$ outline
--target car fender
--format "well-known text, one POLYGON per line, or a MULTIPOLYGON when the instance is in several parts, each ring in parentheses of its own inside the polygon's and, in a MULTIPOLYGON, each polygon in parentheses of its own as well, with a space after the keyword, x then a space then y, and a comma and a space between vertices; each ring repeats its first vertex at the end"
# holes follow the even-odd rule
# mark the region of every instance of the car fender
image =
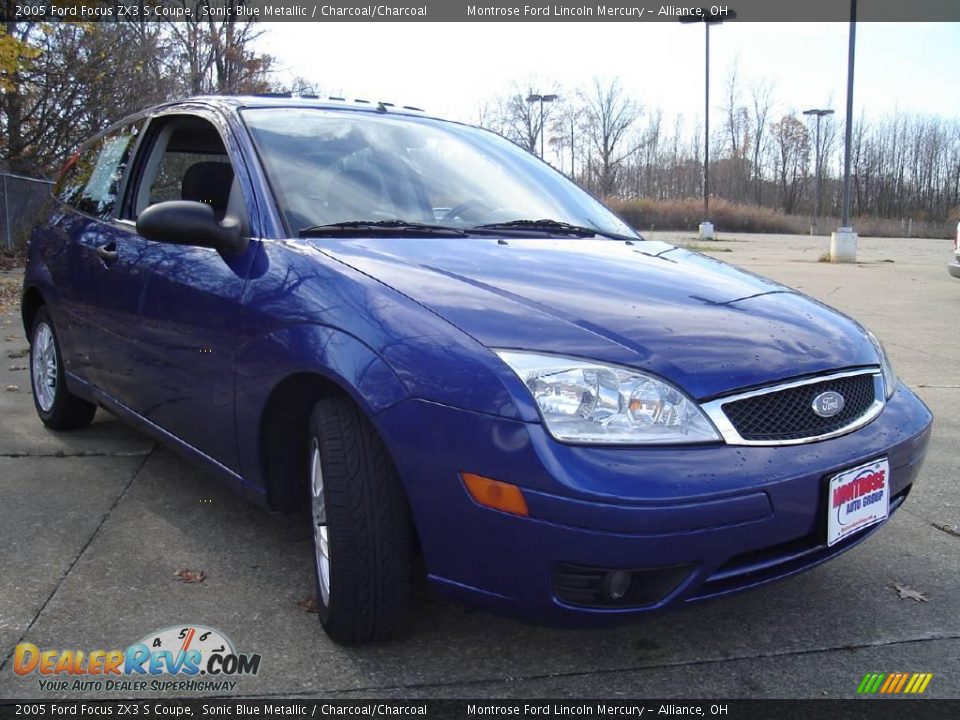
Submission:
POLYGON ((83 374, 78 364, 71 317, 63 305, 50 269, 38 243, 31 242, 28 252, 28 256, 21 295, 21 319, 26 339, 31 340, 32 320, 37 310, 42 306, 46 307, 55 326, 61 354, 67 371, 67 384, 73 392, 83 392, 72 380, 73 374, 83 374))
POLYGON ((409 397, 409 392, 388 364, 366 345, 346 332, 322 324, 304 323, 288 326, 257 337, 238 349, 236 361, 236 417, 241 466, 246 480, 265 488, 267 483, 260 454, 260 436, 263 414, 273 393, 284 381, 299 375, 311 375, 331 383, 347 394, 370 417, 409 397))
POLYGON ((31 330, 30 321, 32 314, 37 308, 36 304, 28 300, 28 295, 38 293, 54 317, 56 323, 59 319, 59 311, 58 294, 55 287, 50 270, 41 253, 37 243, 31 242, 28 248, 28 254, 21 297, 21 319, 25 332, 28 338, 31 330))
POLYGON ((538 423, 539 414, 532 397, 518 377, 491 350, 428 308, 374 277, 328 255, 319 242, 287 240, 262 242, 244 293, 243 303, 254 326, 250 335, 273 333, 278 326, 313 325, 342 329, 386 362, 411 396, 446 405, 538 423))

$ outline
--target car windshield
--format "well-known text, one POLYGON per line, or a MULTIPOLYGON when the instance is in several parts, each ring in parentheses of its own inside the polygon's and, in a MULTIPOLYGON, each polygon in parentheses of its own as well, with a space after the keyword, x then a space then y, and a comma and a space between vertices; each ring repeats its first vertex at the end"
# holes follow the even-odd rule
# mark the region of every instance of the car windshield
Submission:
POLYGON ((470 126, 424 118, 377 113, 332 111, 318 108, 255 108, 242 111, 273 188, 289 231, 295 235, 305 229, 339 223, 397 221, 445 226, 461 229, 524 220, 550 220, 593 229, 603 233, 638 237, 628 226, 587 193, 535 157, 496 134, 470 126))

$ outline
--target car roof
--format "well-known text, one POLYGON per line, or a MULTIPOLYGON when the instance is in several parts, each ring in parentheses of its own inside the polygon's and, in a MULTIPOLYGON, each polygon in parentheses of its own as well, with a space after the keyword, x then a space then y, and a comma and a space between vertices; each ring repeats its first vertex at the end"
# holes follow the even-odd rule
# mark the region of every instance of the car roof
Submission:
POLYGON ((419 108, 397 104, 386 101, 372 101, 334 97, 323 98, 312 95, 294 95, 283 93, 267 93, 258 95, 213 95, 193 96, 171 100, 149 107, 120 119, 84 141, 79 147, 87 146, 124 125, 143 120, 159 113, 164 113, 182 108, 186 111, 201 106, 229 113, 248 108, 308 108, 368 114, 380 117, 408 117, 470 127, 476 127, 467 123, 431 115, 419 108))
POLYGON ((197 96, 170 101, 152 108, 153 111, 172 109, 182 105, 199 104, 211 105, 224 109, 237 110, 247 108, 315 108, 329 110, 339 110, 382 114, 386 113, 420 117, 428 117, 439 120, 443 118, 429 116, 422 108, 382 100, 350 99, 343 97, 322 97, 315 95, 293 95, 285 93, 266 93, 258 95, 219 95, 197 96))

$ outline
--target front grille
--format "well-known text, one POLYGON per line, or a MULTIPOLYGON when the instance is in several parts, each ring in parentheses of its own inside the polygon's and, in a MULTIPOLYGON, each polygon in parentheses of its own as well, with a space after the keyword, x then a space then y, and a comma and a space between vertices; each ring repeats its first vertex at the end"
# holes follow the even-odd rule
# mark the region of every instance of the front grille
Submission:
POLYGON ((877 398, 876 384, 872 373, 866 373, 811 383, 729 402, 722 405, 723 411, 735 429, 745 441, 782 441, 809 438, 832 433, 853 423, 867 413, 877 398), (821 417, 813 411, 813 401, 819 394, 832 390, 843 396, 845 403, 843 409, 836 415, 826 418, 821 417))

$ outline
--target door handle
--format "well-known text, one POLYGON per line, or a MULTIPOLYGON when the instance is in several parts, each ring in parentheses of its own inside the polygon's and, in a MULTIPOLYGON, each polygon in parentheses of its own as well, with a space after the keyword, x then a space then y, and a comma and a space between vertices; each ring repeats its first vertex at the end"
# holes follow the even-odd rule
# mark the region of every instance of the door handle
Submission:
POLYGON ((118 258, 119 254, 115 243, 111 242, 104 245, 98 246, 95 251, 98 257, 102 259, 104 262, 109 263, 115 262, 118 258))

